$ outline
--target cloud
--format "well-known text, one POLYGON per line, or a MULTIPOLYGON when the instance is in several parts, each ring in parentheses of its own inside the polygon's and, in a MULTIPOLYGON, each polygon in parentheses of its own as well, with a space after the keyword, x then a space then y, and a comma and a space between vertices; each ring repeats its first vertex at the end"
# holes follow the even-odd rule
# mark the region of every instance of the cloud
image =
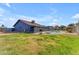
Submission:
POLYGON ((5 16, 5 18, 3 18, 4 25, 8 26, 6 27, 11 27, 15 24, 18 19, 23 19, 29 21, 35 20, 35 22, 41 24, 41 25, 52 26, 59 25, 59 20, 55 18, 50 15, 48 16, 49 15, 45 16, 47 15, 40 17, 34 17, 30 16, 18 15, 14 15, 12 16, 8 16, 10 17, 5 16), (8 22, 9 22, 9 23, 8 24, 8 22))
POLYGON ((72 18, 74 23, 77 23, 79 20, 79 13, 78 13, 72 16, 72 18))
POLYGON ((58 19, 53 19, 53 22, 58 22, 58 19))
POLYGON ((72 18, 77 19, 79 19, 79 13, 78 13, 73 16, 72 17, 72 18))
POLYGON ((5 3, 6 6, 10 8, 11 7, 10 3, 5 3))
POLYGON ((0 16, 3 16, 1 13, 0 16))
POLYGON ((9 3, 1 3, 1 4, 10 8, 11 6, 11 4, 9 3))
MULTIPOLYGON (((14 22, 14 24, 16 20, 17 21, 19 19, 23 19, 29 21, 35 20, 35 22, 40 24, 43 25, 52 25, 53 21, 54 18, 52 16, 48 15, 47 15, 40 17, 35 17, 29 16, 19 15, 15 15, 10 17, 9 16, 8 21, 14 22)), ((5 20, 6 20, 6 19, 5 18, 5 20)), ((55 20, 56 20, 56 19, 55 18, 55 20)))
POLYGON ((39 17, 35 18, 37 22, 43 25, 49 26, 58 25, 59 25, 59 18, 55 17, 54 17, 51 15, 44 15, 43 17, 37 18, 39 17))
POLYGON ((52 26, 60 25, 58 23, 54 22, 53 21, 52 26))
POLYGON ((3 24, 2 20, 1 22, 0 20, 0 25, 3 24))
POLYGON ((6 15, 10 15, 11 14, 10 11, 0 7, 0 16, 5 17, 6 15))
MULTIPOLYGON (((32 20, 36 20, 34 21, 42 25, 50 26, 55 25, 59 25, 59 18, 56 17, 50 13, 49 15, 35 16, 37 17, 32 16, 28 16, 22 15, 18 14, 20 15, 16 14, 15 14, 5 9, 1 8, 0 9, 0 17, 3 17, 1 18, 0 19, 2 20, 3 24, 7 26, 8 27, 12 27, 14 25, 12 24, 16 24, 15 23, 18 19, 22 19, 30 21, 32 20), (9 23, 8 24, 8 22, 9 22, 9 23)), ((10 7, 12 6, 8 3, 4 4, 9 7, 10 7)), ((52 12, 56 12, 52 10, 51 12, 54 13, 52 12)))
POLYGON ((2 8, 0 8, 0 16, 4 16, 3 15, 5 12, 6 11, 2 8))
POLYGON ((5 9, 0 7, 0 25, 4 24, 5 25, 9 24, 10 23, 11 24, 9 19, 12 13, 9 13, 11 12, 5 9))
MULTIPOLYGON (((24 19, 29 21, 34 20, 36 20, 34 21, 40 24, 50 26, 54 24, 58 24, 59 20, 56 16, 55 18, 57 11, 57 10, 53 8, 50 8, 50 13, 47 15, 38 16, 34 17, 35 16, 29 16, 19 15, 12 13, 9 12, 11 11, 5 10, 3 8, 3 11, 1 9, 0 13, 0 15, 1 17, 4 16, 3 19, 3 23, 4 21, 5 25, 9 22, 8 26, 13 26, 12 25, 13 24, 19 19, 24 19), (1 14, 1 11, 3 12, 1 14), (7 14, 7 15, 6 16, 6 14, 7 14), (11 25, 10 25, 10 24, 11 24, 11 25)), ((4 5, 10 8, 11 6, 11 4, 9 3, 5 3, 4 5)), ((0 18, 0 19, 1 19, 1 18, 0 18)))
POLYGON ((27 21, 36 20, 34 21, 42 25, 51 26, 60 25, 59 22, 60 18, 56 18, 51 15, 45 15, 40 17, 36 17, 24 16, 20 15, 16 18, 20 19, 18 18, 22 19, 29 20, 27 21))

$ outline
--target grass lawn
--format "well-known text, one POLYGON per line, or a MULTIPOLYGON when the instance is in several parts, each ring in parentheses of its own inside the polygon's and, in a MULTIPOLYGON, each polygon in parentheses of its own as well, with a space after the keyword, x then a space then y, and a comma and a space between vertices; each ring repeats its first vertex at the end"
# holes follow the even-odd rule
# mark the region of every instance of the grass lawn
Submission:
POLYGON ((0 54, 3 55, 74 55, 75 53, 75 55, 79 54, 79 36, 75 35, 63 35, 65 34, 61 35, 38 35, 30 34, 19 33, 15 34, 5 35, 0 35, 0 54))

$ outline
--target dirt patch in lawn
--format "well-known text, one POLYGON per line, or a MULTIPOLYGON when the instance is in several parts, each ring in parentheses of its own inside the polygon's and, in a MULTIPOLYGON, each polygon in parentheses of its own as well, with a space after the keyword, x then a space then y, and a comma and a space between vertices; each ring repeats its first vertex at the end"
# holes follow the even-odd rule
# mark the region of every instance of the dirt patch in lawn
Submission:
POLYGON ((0 35, 6 35, 17 34, 15 33, 10 33, 0 32, 0 35))

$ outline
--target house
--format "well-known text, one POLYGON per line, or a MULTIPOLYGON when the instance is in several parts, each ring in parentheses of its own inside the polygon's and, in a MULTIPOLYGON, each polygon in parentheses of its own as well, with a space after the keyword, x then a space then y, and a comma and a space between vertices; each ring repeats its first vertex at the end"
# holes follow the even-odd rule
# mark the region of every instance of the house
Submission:
POLYGON ((47 30, 47 27, 43 25, 38 24, 34 21, 30 21, 32 22, 28 21, 19 19, 14 25, 14 27, 13 31, 18 32, 23 32, 32 33, 36 32, 45 31, 47 30))

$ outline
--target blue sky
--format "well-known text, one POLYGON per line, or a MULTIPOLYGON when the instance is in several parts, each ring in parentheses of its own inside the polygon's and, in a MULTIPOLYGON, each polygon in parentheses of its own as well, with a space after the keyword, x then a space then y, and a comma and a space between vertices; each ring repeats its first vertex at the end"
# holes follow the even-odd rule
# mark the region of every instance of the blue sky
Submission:
POLYGON ((79 18, 79 4, 77 3, 74 4, 72 3, 67 4, 69 3, 34 3, 36 4, 32 3, 0 3, 0 25, 3 24, 7 27, 12 27, 18 19, 24 19, 29 21, 34 20, 38 23, 44 25, 48 26, 61 25, 67 25, 71 23, 73 23, 77 21, 78 20, 75 20, 79 18))

